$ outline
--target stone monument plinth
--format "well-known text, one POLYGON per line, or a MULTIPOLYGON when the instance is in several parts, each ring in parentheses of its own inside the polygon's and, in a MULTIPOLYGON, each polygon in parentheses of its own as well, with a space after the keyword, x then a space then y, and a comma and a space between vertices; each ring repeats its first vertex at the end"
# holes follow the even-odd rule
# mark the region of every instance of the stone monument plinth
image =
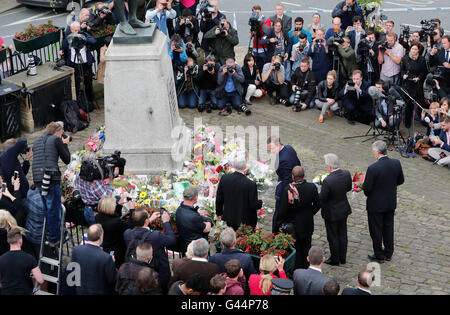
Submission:
POLYGON ((135 174, 152 174, 175 170, 181 167, 182 161, 177 162, 172 157, 172 149, 178 140, 171 137, 172 130, 184 124, 179 114, 171 60, 168 54, 167 43, 167 37, 153 26, 143 29, 136 29, 138 35, 127 35, 121 34, 118 27, 106 54, 106 68, 104 88, 106 140, 103 153, 108 154, 120 149, 123 157, 127 160, 126 171, 135 174))

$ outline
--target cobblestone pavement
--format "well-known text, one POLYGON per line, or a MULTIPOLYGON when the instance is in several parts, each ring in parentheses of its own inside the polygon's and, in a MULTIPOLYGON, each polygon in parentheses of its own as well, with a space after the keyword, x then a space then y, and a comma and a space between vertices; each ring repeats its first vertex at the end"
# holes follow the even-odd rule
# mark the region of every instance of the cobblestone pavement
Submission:
MULTIPOLYGON (((373 288, 373 294, 450 294, 450 253, 449 209, 450 199, 449 181, 450 169, 437 166, 418 157, 406 159, 394 151, 387 155, 401 160, 405 176, 405 183, 398 188, 398 206, 395 217, 395 251, 392 261, 381 264, 381 284, 373 288)), ((343 136, 365 134, 369 126, 358 124, 350 127, 342 117, 326 118, 324 125, 317 122, 319 111, 314 108, 300 113, 294 113, 288 108, 281 105, 271 106, 266 97, 255 101, 250 107, 253 113, 251 116, 239 115, 234 111, 230 117, 219 117, 216 110, 209 114, 187 109, 180 110, 180 114, 188 127, 193 127, 194 118, 199 117, 203 118, 203 123, 222 127, 231 126, 279 126, 281 139, 295 148, 306 171, 306 178, 309 182, 316 174, 326 172, 323 162, 323 155, 332 152, 339 156, 342 167, 353 172, 360 171, 365 172, 368 166, 375 161, 370 148, 372 141, 362 142, 364 138, 356 140, 344 140, 343 136)), ((353 199, 349 196, 353 213, 348 218, 348 247, 347 264, 340 267, 324 265, 323 270, 326 275, 335 279, 340 283, 341 289, 356 285, 357 273, 368 265, 367 254, 372 253, 372 243, 369 236, 364 193, 359 193, 353 199)), ((74 140, 70 145, 71 152, 78 150, 96 127, 104 123, 103 108, 91 113, 92 122, 89 128, 74 135, 74 140)), ((315 230, 312 244, 322 247, 328 257, 329 251, 324 224, 319 212, 315 217, 315 230)), ((271 228, 271 216, 267 216, 261 224, 267 229, 271 228)), ((274 208, 273 190, 264 202, 274 208)), ((25 135, 33 142, 43 131, 25 135)), ((97 86, 99 100, 103 99, 101 86, 97 86)))

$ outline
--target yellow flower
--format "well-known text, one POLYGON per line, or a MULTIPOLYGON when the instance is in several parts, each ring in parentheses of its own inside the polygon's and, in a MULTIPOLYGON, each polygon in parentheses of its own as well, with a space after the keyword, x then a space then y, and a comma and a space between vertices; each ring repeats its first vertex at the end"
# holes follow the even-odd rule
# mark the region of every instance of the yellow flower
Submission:
POLYGON ((146 199, 144 203, 147 205, 151 204, 150 203, 150 200, 148 199, 146 199))
POLYGON ((147 197, 147 193, 145 192, 141 192, 139 196, 140 198, 141 199, 145 199, 143 198, 147 197))

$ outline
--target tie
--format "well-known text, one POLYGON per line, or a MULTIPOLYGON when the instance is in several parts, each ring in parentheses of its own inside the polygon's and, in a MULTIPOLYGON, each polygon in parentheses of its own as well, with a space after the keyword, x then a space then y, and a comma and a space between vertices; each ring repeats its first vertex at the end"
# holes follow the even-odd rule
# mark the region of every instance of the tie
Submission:
POLYGON ((447 49, 445 58, 446 62, 450 62, 449 57, 450 50, 448 50, 447 49))

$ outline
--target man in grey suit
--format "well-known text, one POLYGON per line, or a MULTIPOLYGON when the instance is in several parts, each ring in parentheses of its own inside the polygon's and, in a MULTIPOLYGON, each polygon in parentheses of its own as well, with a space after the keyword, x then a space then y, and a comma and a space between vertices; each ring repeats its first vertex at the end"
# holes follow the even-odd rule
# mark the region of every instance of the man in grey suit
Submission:
POLYGON ((292 17, 289 16, 284 14, 284 8, 283 4, 280 3, 276 5, 275 9, 276 15, 271 16, 270 19, 273 26, 274 22, 278 19, 281 19, 283 24, 283 25, 282 29, 287 32, 288 31, 292 29, 292 17))
POLYGON ((294 278, 294 295, 323 295, 323 288, 325 284, 329 281, 329 278, 322 274, 322 266, 325 260, 323 253, 323 251, 320 247, 314 246, 309 250, 307 259, 311 266, 307 269, 298 269, 294 271, 293 280, 294 278))

